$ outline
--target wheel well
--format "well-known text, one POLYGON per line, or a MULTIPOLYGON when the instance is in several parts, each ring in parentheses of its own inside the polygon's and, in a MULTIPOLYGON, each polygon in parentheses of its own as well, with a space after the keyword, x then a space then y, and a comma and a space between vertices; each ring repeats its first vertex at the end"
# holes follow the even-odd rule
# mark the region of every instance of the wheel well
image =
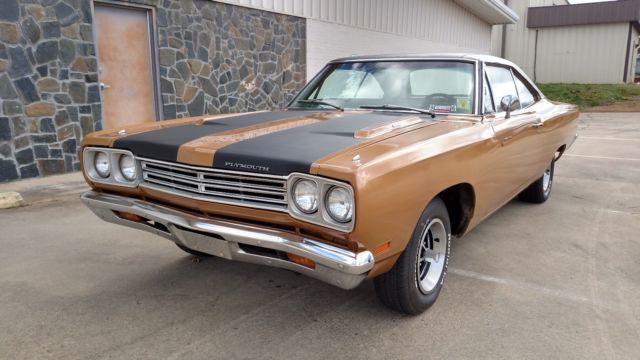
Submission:
POLYGON ((446 205, 450 220, 452 233, 455 237, 461 235, 466 229, 472 217, 475 206, 475 193, 473 187, 467 183, 462 183, 450 187, 441 192, 437 195, 446 205))
POLYGON ((557 149, 554 157, 554 161, 555 161, 559 160, 561 156, 562 156, 566 149, 566 145, 562 145, 557 149))

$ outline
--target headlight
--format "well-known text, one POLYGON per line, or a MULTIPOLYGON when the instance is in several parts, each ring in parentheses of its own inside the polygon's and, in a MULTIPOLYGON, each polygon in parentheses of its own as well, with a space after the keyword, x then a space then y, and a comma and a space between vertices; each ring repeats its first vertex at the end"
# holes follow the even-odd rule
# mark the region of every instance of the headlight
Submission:
POLYGON ((294 202, 297 208, 304 213, 309 214, 316 212, 318 208, 318 203, 317 184, 313 181, 305 179, 301 179, 294 184, 293 191, 294 202))
POLYGON ((331 217, 334 220, 338 222, 345 223, 351 221, 353 214, 353 201, 351 195, 347 189, 338 186, 334 186, 327 192, 326 199, 326 208, 327 212, 331 217))
POLYGON ((109 156, 104 152, 96 152, 94 158, 94 167, 98 175, 104 178, 109 177, 110 173, 110 165, 109 156))
POLYGON ((137 164, 133 155, 130 151, 122 149, 101 148, 93 147, 86 147, 83 149, 82 162, 82 169, 86 176, 93 182, 133 188, 137 187, 139 182, 138 177, 137 164))
POLYGON ((119 163, 120 171, 125 180, 131 181, 135 181, 137 175, 136 172, 136 166, 135 161, 133 157, 127 154, 120 156, 119 163))
POLYGON ((298 173, 291 173, 287 180, 287 205, 289 215, 296 219, 344 232, 351 232, 355 225, 356 209, 353 190, 349 183, 314 175, 298 173))

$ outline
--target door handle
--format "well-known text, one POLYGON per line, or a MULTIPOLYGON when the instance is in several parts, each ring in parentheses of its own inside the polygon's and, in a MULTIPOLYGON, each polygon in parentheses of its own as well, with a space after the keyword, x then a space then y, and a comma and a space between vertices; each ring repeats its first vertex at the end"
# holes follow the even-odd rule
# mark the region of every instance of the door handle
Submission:
POLYGON ((101 91, 103 91, 110 88, 111 86, 106 84, 102 82, 100 82, 99 86, 101 91))
POLYGON ((530 127, 533 128, 537 129, 543 127, 544 123, 540 122, 541 123, 536 123, 531 125, 530 127))

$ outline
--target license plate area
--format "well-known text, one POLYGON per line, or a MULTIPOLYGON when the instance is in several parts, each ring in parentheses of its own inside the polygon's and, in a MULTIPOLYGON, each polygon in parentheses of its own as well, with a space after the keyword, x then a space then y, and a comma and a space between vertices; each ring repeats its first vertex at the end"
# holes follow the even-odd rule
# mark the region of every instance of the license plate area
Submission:
POLYGON ((180 227, 174 226, 173 232, 182 244, 191 249, 231 260, 232 258, 230 248, 230 243, 218 235, 214 234, 205 234, 180 227))

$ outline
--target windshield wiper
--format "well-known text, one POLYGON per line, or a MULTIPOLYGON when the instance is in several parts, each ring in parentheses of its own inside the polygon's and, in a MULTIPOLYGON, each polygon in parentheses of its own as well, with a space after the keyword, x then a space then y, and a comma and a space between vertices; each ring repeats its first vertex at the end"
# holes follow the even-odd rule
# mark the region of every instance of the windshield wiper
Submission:
POLYGON ((376 110, 374 109, 391 110, 404 110, 418 112, 418 113, 430 115, 433 118, 435 118, 435 114, 429 110, 423 109, 404 106, 389 104, 386 104, 382 105, 366 105, 360 106, 360 108, 365 109, 371 109, 376 110))
POLYGON ((345 109, 337 105, 331 103, 316 99, 304 99, 302 100, 298 100, 295 102, 302 103, 313 104, 329 106, 341 111, 345 111, 343 110, 345 109))

